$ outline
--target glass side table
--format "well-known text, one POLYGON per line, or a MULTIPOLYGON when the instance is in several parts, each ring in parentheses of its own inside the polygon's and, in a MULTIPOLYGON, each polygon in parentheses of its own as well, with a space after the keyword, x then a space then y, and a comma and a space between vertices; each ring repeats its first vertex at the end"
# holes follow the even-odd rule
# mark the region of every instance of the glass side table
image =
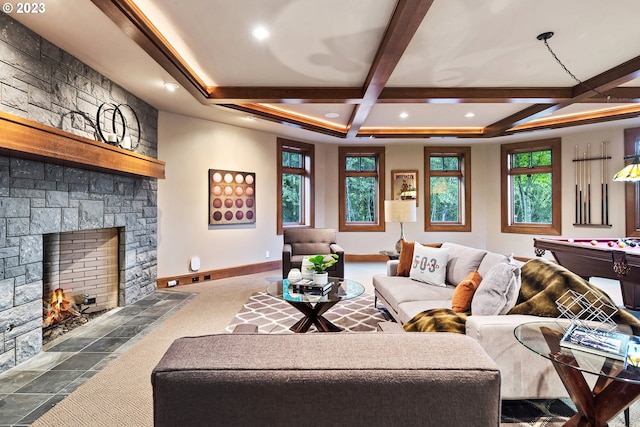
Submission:
POLYGON ((551 361, 577 409, 577 413, 567 421, 566 426, 607 426, 607 422, 620 412, 625 410, 625 423, 629 425, 628 406, 640 396, 640 367, 613 358, 597 355, 584 351, 567 349, 559 346, 565 330, 557 321, 527 323, 517 326, 514 330, 514 335, 519 342, 533 352, 551 361), (592 390, 584 378, 585 373, 597 376, 597 380, 592 390))

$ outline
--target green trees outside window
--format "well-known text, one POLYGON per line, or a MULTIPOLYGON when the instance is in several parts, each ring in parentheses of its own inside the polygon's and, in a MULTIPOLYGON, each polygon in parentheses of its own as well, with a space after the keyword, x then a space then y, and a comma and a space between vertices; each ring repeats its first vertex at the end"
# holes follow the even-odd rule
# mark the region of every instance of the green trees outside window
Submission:
POLYGON ((282 233, 283 229, 289 227, 314 227, 314 221, 314 145, 278 138, 278 179, 277 194, 278 204, 277 221, 278 233, 282 233))
POLYGON ((470 171, 471 153, 469 147, 425 147, 425 169, 426 183, 429 190, 425 211, 425 231, 470 231, 471 227, 470 190, 471 192, 470 171))
POLYGON ((339 198, 340 231, 384 231, 385 223, 380 219, 384 217, 382 213, 384 194, 384 148, 378 147, 339 147, 339 154, 340 179, 339 198))
POLYGON ((502 176, 501 204, 502 232, 534 234, 548 234, 557 235, 561 233, 561 163, 560 138, 522 143, 505 144, 501 146, 502 176))

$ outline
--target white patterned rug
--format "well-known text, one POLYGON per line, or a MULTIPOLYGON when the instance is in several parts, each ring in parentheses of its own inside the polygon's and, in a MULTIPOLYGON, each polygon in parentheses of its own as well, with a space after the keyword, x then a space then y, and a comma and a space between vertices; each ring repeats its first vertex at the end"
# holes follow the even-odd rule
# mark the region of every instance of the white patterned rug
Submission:
MULTIPOLYGON (((303 317, 302 313, 286 302, 278 298, 271 296, 264 292, 258 292, 251 296, 226 329, 226 332, 232 332, 236 325, 245 323, 257 325, 259 333, 294 333, 288 329, 303 317)), ((375 332, 378 323, 389 319, 385 312, 374 307, 373 303, 374 299, 372 294, 364 294, 358 297, 338 303, 322 315, 328 320, 347 331, 354 332, 375 332)), ((317 332, 315 326, 311 326, 309 332, 317 332)))

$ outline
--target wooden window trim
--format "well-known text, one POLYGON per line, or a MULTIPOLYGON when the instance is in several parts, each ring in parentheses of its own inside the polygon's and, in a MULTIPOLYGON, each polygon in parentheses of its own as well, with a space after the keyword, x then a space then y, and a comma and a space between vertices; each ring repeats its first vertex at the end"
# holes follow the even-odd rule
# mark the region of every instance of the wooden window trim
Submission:
MULTIPOLYGON (((315 228, 315 145, 283 138, 277 138, 277 183, 276 187, 277 199, 277 235, 283 234, 284 229, 293 228, 315 228), (282 175, 290 169, 282 167, 282 155, 283 151, 296 151, 309 158, 308 165, 305 163, 307 173, 305 177, 309 181, 308 190, 304 195, 304 208, 307 213, 305 216, 305 224, 298 224, 285 226, 282 221, 283 217, 282 206, 282 175), (295 150, 287 150, 287 148, 292 148, 295 150)), ((290 171, 298 172, 298 168, 294 168, 290 171)))
MULTIPOLYGON (((561 196, 561 138, 553 138, 552 139, 540 140, 518 143, 505 144, 501 145, 501 222, 503 233, 536 234, 557 235, 561 235, 561 196), (552 183, 552 197, 553 201, 552 214, 552 223, 549 225, 528 224, 516 225, 510 223, 511 199, 509 192, 509 156, 514 153, 532 151, 546 148, 551 150, 552 154, 552 163, 551 167, 544 166, 536 167, 536 170, 547 170, 545 173, 551 172, 553 178, 552 183)), ((517 168, 515 172, 520 172, 521 168, 517 168)))
POLYGON ((424 230, 433 232, 437 231, 460 232, 468 232, 472 230, 471 189, 471 147, 424 147, 425 179, 424 183, 425 193, 424 219, 425 218, 424 230), (463 206, 459 213, 461 221, 457 223, 435 224, 430 221, 430 178, 434 176, 452 176, 461 178, 460 198, 459 203, 463 206), (459 171, 431 171, 430 164, 430 157, 437 154, 444 155, 452 154, 457 156, 462 160, 459 171))
POLYGON ((350 147, 339 147, 339 231, 360 232, 385 231, 384 212, 385 167, 385 147, 350 147), (374 176, 378 178, 377 187, 377 210, 378 216, 376 224, 363 223, 361 224, 346 224, 346 205, 345 201, 346 191, 346 181, 347 175, 351 176, 355 175, 362 176, 374 176), (377 158, 378 172, 360 172, 347 174, 346 167, 346 156, 355 155, 359 156, 368 155, 375 155, 377 158))

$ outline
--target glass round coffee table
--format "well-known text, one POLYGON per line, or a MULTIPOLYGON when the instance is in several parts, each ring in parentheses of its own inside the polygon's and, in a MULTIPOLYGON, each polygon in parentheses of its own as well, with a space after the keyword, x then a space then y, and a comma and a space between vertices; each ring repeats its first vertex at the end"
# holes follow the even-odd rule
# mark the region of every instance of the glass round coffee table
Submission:
MULTIPOLYGON (((628 407, 640 394, 640 367, 633 364, 639 361, 620 360, 585 351, 561 347, 560 342, 565 332, 564 327, 555 321, 525 323, 514 328, 514 335, 519 342, 533 352, 551 361, 575 405, 578 412, 564 425, 579 426, 606 426, 608 421, 625 409, 625 421, 628 426, 628 407), (594 386, 591 390, 583 374, 592 374, 598 378, 594 386)), ((629 336, 635 342, 640 342, 638 337, 629 336)))
POLYGON ((329 281, 331 288, 326 295, 315 295, 310 293, 300 292, 295 292, 294 284, 290 284, 286 279, 269 284, 266 290, 269 295, 282 299, 290 304, 302 313, 304 317, 293 325, 290 330, 297 333, 303 333, 308 331, 311 325, 315 325, 319 332, 340 332, 342 329, 325 318, 323 314, 340 301, 347 300, 357 297, 363 294, 365 289, 363 285, 357 282, 352 280, 333 277, 329 277, 329 281))

